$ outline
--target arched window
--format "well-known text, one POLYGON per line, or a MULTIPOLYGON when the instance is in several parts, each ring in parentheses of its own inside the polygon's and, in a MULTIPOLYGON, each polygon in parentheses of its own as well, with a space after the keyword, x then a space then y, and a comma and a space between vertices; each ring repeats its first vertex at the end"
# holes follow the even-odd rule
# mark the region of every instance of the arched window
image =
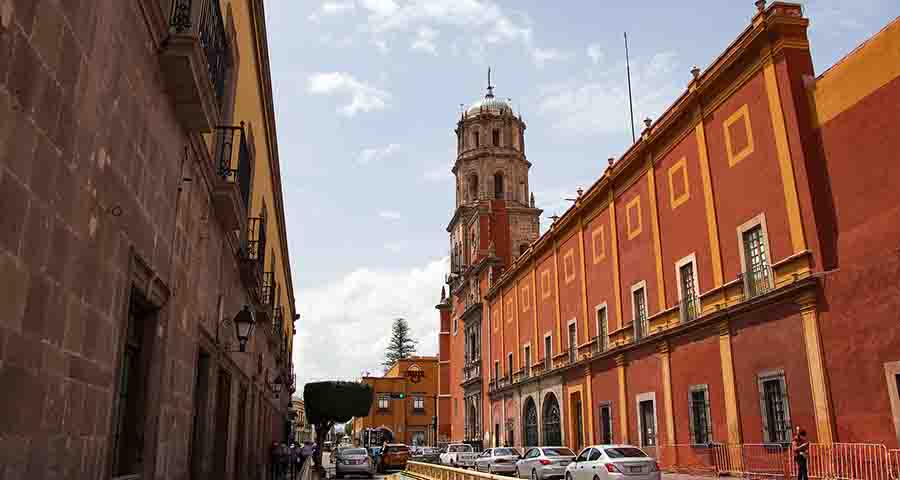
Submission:
POLYGON ((500 171, 494 174, 494 193, 496 199, 504 199, 504 182, 503 175, 500 171))
POLYGON ((477 174, 472 174, 469 178, 469 200, 477 200, 478 196, 478 178, 477 174))
POLYGON ((538 446, 538 415, 534 400, 529 396, 525 405, 523 417, 524 435, 524 447, 538 446))
POLYGON ((544 403, 543 414, 544 440, 543 444, 549 446, 562 446, 562 441, 560 422, 560 410, 558 402, 554 394, 549 393, 544 403))
POLYGON ((495 146, 500 146, 500 130, 498 129, 493 129, 492 134, 492 145, 495 146))
POLYGON ((480 146, 480 133, 477 129, 473 134, 474 147, 477 148, 480 146))

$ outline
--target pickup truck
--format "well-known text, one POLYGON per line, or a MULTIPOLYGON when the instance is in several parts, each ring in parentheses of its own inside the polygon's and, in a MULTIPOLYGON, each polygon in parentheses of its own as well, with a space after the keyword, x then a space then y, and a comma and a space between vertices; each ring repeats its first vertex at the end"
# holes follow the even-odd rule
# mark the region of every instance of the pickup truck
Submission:
POLYGON ((475 454, 472 446, 467 444, 459 443, 455 443, 447 446, 446 452, 441 454, 440 457, 441 463, 453 467, 473 467, 475 462, 475 454))

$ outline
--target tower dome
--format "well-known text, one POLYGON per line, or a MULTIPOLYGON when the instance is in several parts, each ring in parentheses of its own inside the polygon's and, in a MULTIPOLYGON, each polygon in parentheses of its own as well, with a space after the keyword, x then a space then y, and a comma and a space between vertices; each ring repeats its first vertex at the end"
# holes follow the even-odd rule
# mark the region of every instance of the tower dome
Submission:
POLYGON ((502 99, 496 98, 493 93, 494 86, 491 84, 490 73, 490 69, 488 69, 488 81, 487 92, 483 98, 476 101, 466 108, 466 116, 477 115, 481 113, 502 114, 512 114, 513 110, 507 101, 502 99))

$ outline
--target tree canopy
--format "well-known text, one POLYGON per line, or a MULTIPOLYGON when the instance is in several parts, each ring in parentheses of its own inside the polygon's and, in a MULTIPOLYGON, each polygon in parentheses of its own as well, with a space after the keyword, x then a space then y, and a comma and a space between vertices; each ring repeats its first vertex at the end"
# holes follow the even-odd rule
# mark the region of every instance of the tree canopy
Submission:
POLYGON ((394 320, 392 327, 392 336, 385 352, 385 358, 382 365, 387 369, 391 368, 398 360, 411 357, 416 351, 416 346, 418 341, 411 338, 409 325, 404 318, 398 318, 394 320))
POLYGON ((304 388, 304 401, 307 418, 310 423, 319 425, 330 423, 348 422, 352 417, 363 417, 368 415, 374 396, 371 385, 354 382, 336 381, 319 382, 307 383, 304 388))

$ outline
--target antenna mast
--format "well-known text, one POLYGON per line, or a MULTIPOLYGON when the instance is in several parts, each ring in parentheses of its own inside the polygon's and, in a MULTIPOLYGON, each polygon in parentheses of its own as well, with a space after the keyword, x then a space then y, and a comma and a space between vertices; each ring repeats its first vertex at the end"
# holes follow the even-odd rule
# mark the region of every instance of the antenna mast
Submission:
POLYGON ((628 88, 629 98, 630 122, 633 142, 637 141, 636 140, 634 124, 634 116, 633 109, 632 92, 630 72, 630 68, 627 36, 627 32, 624 32, 624 38, 626 58, 626 68, 628 88))

